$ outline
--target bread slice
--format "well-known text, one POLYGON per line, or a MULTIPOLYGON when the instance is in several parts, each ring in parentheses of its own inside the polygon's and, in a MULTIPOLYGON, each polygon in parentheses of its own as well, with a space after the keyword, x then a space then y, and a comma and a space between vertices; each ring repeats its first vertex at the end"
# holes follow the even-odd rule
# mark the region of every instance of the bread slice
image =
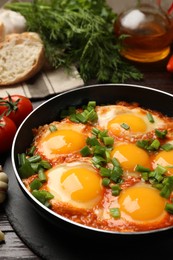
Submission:
POLYGON ((25 81, 33 76, 40 71, 44 64, 45 59, 45 55, 44 46, 38 34, 33 32, 26 32, 18 34, 16 33, 7 35, 4 41, 0 43, 0 86, 12 85, 20 82, 25 81))

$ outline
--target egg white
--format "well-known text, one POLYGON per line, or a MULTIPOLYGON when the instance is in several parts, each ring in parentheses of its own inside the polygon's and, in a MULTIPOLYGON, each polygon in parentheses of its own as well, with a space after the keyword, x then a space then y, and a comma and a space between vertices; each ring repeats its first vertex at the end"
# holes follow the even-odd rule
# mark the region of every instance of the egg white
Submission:
POLYGON ((86 143, 85 140, 90 133, 90 127, 83 124, 78 123, 74 123, 68 120, 64 120, 60 122, 52 122, 51 124, 42 126, 36 131, 35 135, 34 144, 37 148, 37 152, 47 160, 53 163, 58 162, 59 159, 62 162, 67 159, 68 159, 70 155, 74 160, 74 156, 80 156, 80 150, 84 147, 86 143), (68 136, 68 141, 66 141, 63 135, 57 138, 59 130, 62 134, 65 130, 69 131, 68 136), (51 133, 50 128, 52 126, 58 130, 53 133, 51 133), (74 136, 74 135, 75 134, 81 136, 82 142, 81 144, 80 142, 80 138, 74 136), (50 138, 48 137, 54 134, 55 132, 55 134, 54 138, 50 138), (73 143, 74 145, 74 151, 73 149, 73 143), (71 151, 69 146, 70 147, 72 147, 71 151), (65 147, 61 149, 61 147, 65 147))
POLYGON ((52 200, 52 204, 60 203, 62 207, 77 209, 90 209, 94 207, 101 199, 103 195, 103 188, 102 183, 101 185, 102 180, 97 171, 95 170, 90 162, 80 161, 76 161, 74 162, 61 164, 54 167, 50 169, 47 173, 48 180, 46 185, 46 189, 49 189, 50 193, 54 195, 54 199, 52 200), (80 175, 84 174, 81 169, 87 170, 92 172, 92 175, 87 175, 83 183, 81 182, 80 177, 75 174, 75 171, 73 172, 66 178, 62 181, 63 176, 67 171, 75 169, 81 170, 80 175), (74 199, 73 195, 75 192, 79 192, 84 189, 87 193, 86 198, 83 192, 80 198, 80 194, 74 199), (93 191, 92 185, 92 181, 96 183, 96 191, 93 191), (93 193, 90 197, 90 192, 93 193))
MULTIPOLYGON (((167 117, 162 117, 159 113, 148 111, 139 107, 133 107, 121 105, 110 105, 108 106, 97 106, 96 111, 97 111, 98 119, 98 124, 100 128, 107 129, 108 127, 108 123, 117 116, 125 114, 133 115, 143 120, 144 124, 146 125, 146 129, 145 132, 133 132, 129 130, 126 130, 121 127, 121 132, 120 136, 125 137, 135 137, 139 136, 139 137, 144 134, 146 134, 156 129, 162 129, 167 126, 168 121, 167 117), (148 113, 152 114, 154 121, 153 123, 149 122, 149 120, 147 116, 147 112, 148 113)), ((173 127, 173 120, 170 119, 173 127)))

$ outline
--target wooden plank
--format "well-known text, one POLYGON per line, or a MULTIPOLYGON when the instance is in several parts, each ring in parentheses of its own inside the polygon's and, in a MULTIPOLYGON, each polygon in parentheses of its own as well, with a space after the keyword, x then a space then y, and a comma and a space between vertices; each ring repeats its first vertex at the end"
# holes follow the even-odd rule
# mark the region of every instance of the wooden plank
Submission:
POLYGON ((3 205, 0 205, 0 230, 4 233, 5 237, 5 241, 0 243, 0 259, 6 260, 6 259, 10 260, 19 259, 25 258, 23 259, 27 259, 36 260, 41 259, 35 255, 21 240, 14 231, 9 222, 6 215, 4 210, 3 205))

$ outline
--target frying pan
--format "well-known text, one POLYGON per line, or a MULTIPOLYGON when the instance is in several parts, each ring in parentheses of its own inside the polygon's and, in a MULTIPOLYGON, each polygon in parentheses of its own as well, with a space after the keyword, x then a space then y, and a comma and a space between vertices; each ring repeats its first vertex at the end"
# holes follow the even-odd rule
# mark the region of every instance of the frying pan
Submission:
POLYGON ((123 236, 127 236, 151 234, 153 233, 170 230, 172 227, 144 232, 122 232, 122 233, 110 231, 100 230, 79 224, 71 221, 55 213, 35 199, 26 188, 21 179, 18 173, 17 166, 17 155, 25 151, 30 145, 33 138, 32 129, 45 124, 48 124, 55 120, 59 120, 60 112, 70 106, 82 106, 92 100, 96 101, 97 105, 115 104, 117 101, 138 102, 141 107, 159 111, 164 114, 171 117, 173 116, 173 112, 172 108, 173 102, 173 95, 163 91, 139 85, 127 84, 97 84, 95 85, 90 85, 77 88, 57 95, 49 99, 40 105, 29 114, 25 119, 18 129, 14 138, 12 146, 11 159, 12 157, 12 164, 17 181, 21 189, 38 213, 56 226, 72 232, 79 233, 85 236, 102 236, 113 237, 118 235, 123 236))

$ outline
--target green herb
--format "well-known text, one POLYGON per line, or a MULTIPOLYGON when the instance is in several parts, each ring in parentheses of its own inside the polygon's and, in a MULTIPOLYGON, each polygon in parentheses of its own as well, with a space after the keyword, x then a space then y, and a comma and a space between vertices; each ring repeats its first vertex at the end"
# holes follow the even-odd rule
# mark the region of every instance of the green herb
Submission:
POLYGON ((173 203, 166 203, 165 210, 171 214, 173 214, 173 203))
POLYGON ((161 147, 163 150, 168 151, 173 150, 173 145, 169 143, 165 143, 167 144, 163 144, 161 147))
POLYGON ((158 138, 164 139, 165 138, 167 134, 167 130, 165 130, 161 131, 157 129, 156 128, 155 133, 158 138))
POLYGON ((50 200, 54 198, 54 197, 51 193, 45 190, 38 190, 36 189, 32 191, 32 195, 43 204, 48 207, 50 207, 49 199, 50 200))
POLYGON ((150 123, 154 123, 154 119, 152 114, 151 113, 147 113, 147 117, 150 123))
POLYGON ((57 127, 54 125, 50 125, 49 130, 51 131, 49 132, 53 132, 57 131, 57 127))
POLYGON ((110 208, 110 215, 115 218, 120 218, 121 213, 120 215, 120 209, 118 208, 110 208))
POLYGON ((41 188, 42 184, 42 182, 37 178, 33 180, 30 184, 31 191, 35 190, 39 190, 41 188))
POLYGON ((129 130, 130 128, 128 124, 124 123, 122 123, 121 126, 123 128, 126 130, 129 130))
POLYGON ((81 78, 86 82, 93 79, 99 82, 109 82, 118 83, 126 81, 128 79, 140 80, 143 76, 134 66, 123 59, 120 54, 121 44, 121 38, 116 38, 114 31, 114 23, 117 19, 117 15, 108 5, 105 0, 97 0, 93 1, 89 0, 65 0, 61 1, 57 0, 35 0, 31 2, 14 2, 5 4, 5 8, 19 12, 26 18, 27 24, 27 30, 33 32, 37 32, 41 37, 45 46, 46 56, 50 64, 55 68, 62 66, 66 68, 70 71, 71 65, 75 66, 79 71, 81 78))

